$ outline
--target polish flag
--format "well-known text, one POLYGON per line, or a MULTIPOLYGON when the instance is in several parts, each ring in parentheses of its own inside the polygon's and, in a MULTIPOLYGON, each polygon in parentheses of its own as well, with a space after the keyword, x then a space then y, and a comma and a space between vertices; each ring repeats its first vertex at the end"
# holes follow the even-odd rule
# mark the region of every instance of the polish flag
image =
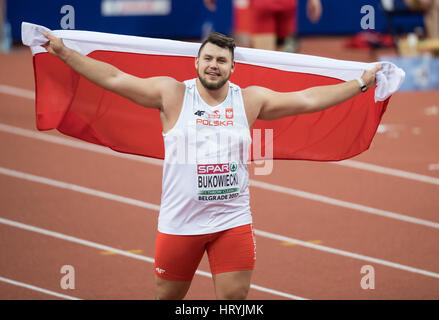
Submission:
MULTIPOLYGON (((22 22, 22 39, 24 44, 30 46, 33 56, 36 93, 36 120, 38 130, 58 129, 61 133, 122 152, 164 159, 164 148, 161 123, 158 110, 142 107, 124 98, 97 86, 75 72, 59 59, 49 54, 41 45, 47 41, 42 33, 49 32, 62 39, 65 45, 85 55, 112 64, 123 71, 142 78, 154 76, 169 76, 181 81, 197 77, 194 63, 200 44, 169 40, 73 30, 61 30, 51 31, 45 27, 22 22)), ((377 74, 377 86, 343 103, 320 112, 293 116, 273 121, 257 120, 253 129, 273 129, 273 159, 288 159, 334 161, 350 158, 368 149, 392 94, 398 90, 405 76, 404 71, 389 62, 379 62, 383 67, 377 74)), ((237 47, 235 51, 236 69, 229 81, 244 88, 253 84, 282 92, 296 91, 315 86, 336 84, 357 78, 378 63, 364 63, 331 59, 313 56, 237 47)), ((266 147, 262 138, 262 150, 266 147)))

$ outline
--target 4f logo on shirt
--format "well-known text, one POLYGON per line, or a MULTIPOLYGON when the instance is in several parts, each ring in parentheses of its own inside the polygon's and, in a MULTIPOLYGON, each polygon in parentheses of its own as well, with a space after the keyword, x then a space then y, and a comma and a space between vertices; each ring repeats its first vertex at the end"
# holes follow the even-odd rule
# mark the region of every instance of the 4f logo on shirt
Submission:
MULTIPOLYGON (((206 126, 225 126, 223 127, 233 126, 234 124, 232 120, 233 116, 233 108, 229 108, 224 110, 226 110, 225 117, 230 120, 221 120, 220 117, 221 119, 220 111, 218 110, 212 111, 214 112, 210 114, 208 113, 207 115, 209 119, 206 119, 196 118, 196 124, 200 124, 206 126), (209 120, 211 119, 217 119, 215 120, 209 120)), ((204 115, 206 111, 199 110, 194 113, 194 114, 200 117, 204 115)))
POLYGON ((233 112, 233 108, 226 108, 225 111, 225 115, 227 119, 232 119, 234 115, 233 112))

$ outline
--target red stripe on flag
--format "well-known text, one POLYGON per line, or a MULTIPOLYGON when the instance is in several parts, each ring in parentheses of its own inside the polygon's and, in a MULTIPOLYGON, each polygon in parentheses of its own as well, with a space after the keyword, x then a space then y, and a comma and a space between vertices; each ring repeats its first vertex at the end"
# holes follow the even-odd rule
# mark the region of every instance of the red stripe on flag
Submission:
MULTIPOLYGON (((122 97, 98 87, 72 70, 60 60, 47 53, 39 53, 34 56, 34 68, 35 72, 37 128, 41 130, 57 129, 64 134, 97 144, 107 146, 117 151, 164 159, 164 150, 161 123, 158 110, 142 107, 122 97)), ((273 121, 256 121, 254 129, 273 129, 274 142, 273 159, 293 159, 327 161, 341 160, 352 157, 368 149, 375 134, 389 100, 374 103, 374 90, 370 90, 341 104, 323 111, 311 114, 304 114, 273 121)), ((93 58, 110 63, 123 71, 139 77, 169 76, 181 81, 197 77, 193 57, 151 55, 106 51, 95 51, 88 55, 93 58)), ((238 63, 230 81, 244 88, 250 85, 258 85, 282 92, 302 90, 314 86, 340 83, 341 80, 323 76, 285 71, 252 65, 238 63)), ((264 150, 264 140, 262 136, 262 150, 264 150)))

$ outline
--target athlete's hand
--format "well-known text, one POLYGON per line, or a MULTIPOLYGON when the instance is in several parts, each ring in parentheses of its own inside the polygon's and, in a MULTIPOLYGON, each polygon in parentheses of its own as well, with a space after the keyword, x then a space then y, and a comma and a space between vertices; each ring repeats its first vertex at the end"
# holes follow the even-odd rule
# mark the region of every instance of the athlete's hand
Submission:
POLYGON ((49 53, 64 60, 65 60, 68 54, 68 49, 63 43, 62 39, 56 37, 48 33, 44 33, 44 35, 49 41, 42 45, 41 46, 45 48, 49 53))
POLYGON ((363 73, 362 77, 361 77, 364 83, 367 87, 369 89, 375 86, 376 84, 376 72, 380 70, 383 67, 380 65, 378 65, 368 70, 363 73))

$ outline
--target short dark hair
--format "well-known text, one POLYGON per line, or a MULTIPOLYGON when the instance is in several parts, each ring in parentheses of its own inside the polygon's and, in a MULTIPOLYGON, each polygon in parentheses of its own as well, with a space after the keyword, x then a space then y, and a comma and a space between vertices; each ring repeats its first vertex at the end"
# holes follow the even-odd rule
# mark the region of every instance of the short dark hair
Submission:
POLYGON ((204 40, 199 49, 198 54, 198 58, 200 55, 200 53, 202 49, 207 43, 211 43, 216 45, 222 48, 227 48, 230 50, 232 57, 232 62, 234 59, 234 50, 236 46, 235 43, 234 39, 223 34, 216 32, 214 32, 209 34, 207 38, 204 40))

